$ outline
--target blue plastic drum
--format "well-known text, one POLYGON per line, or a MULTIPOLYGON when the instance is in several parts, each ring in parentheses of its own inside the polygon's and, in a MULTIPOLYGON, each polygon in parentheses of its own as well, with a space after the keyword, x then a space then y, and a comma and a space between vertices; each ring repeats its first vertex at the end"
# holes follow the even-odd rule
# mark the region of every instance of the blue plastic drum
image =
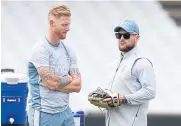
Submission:
POLYGON ((8 124, 14 125, 13 124, 20 126, 25 126, 26 122, 27 114, 26 109, 28 90, 28 79, 26 75, 24 74, 14 73, 13 70, 8 69, 4 70, 1 70, 1 124, 5 126, 8 124))

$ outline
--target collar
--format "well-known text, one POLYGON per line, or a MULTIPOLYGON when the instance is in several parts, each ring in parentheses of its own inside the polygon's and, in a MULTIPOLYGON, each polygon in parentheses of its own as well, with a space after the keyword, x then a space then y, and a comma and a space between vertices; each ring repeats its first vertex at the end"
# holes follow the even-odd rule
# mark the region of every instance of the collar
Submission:
POLYGON ((135 47, 129 51, 125 53, 126 52, 121 52, 121 56, 125 59, 125 58, 130 56, 131 55, 132 55, 137 52, 138 48, 137 50, 137 47, 135 47))
POLYGON ((47 41, 51 46, 56 47, 58 47, 60 45, 61 41, 61 39, 58 44, 53 45, 47 38, 45 35, 46 42, 47 41))

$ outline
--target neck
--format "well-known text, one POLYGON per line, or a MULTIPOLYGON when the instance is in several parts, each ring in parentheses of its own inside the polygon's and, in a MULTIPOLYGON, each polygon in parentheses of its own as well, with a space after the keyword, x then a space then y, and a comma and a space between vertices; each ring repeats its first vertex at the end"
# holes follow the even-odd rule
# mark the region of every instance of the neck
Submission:
POLYGON ((126 51, 121 51, 121 55, 125 55, 123 56, 128 55, 138 49, 135 48, 137 47, 134 47, 128 51, 124 52, 126 51))
POLYGON ((56 35, 56 34, 49 29, 49 30, 47 38, 52 45, 56 45, 59 44, 60 40, 56 35))

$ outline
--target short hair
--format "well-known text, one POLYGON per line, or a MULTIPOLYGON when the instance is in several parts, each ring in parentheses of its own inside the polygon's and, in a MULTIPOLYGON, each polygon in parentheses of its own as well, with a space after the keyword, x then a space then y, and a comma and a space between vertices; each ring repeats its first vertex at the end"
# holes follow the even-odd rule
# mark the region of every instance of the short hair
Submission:
POLYGON ((48 16, 52 15, 53 16, 57 18, 60 18, 62 16, 71 16, 71 12, 69 8, 65 5, 61 5, 57 6, 53 8, 49 11, 48 16))

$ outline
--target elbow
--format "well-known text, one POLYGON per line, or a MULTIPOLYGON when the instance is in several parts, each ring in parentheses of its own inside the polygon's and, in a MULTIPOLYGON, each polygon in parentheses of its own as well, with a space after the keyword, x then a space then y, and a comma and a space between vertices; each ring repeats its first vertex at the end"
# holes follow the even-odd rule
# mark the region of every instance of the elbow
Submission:
POLYGON ((76 85, 76 91, 78 94, 81 90, 81 81, 77 87, 76 85))
POLYGON ((154 93, 152 97, 153 100, 156 96, 156 93, 154 93))
POLYGON ((76 87, 76 93, 79 93, 81 90, 81 79, 80 79, 77 86, 76 87))
POLYGON ((149 86, 145 88, 145 95, 147 99, 147 100, 151 100, 155 98, 156 96, 156 88, 152 87, 153 86, 149 86))
POLYGON ((154 89, 150 94, 150 100, 155 98, 156 96, 156 91, 154 89))
POLYGON ((76 91, 76 93, 79 93, 81 89, 81 86, 77 86, 76 91))
POLYGON ((79 93, 80 91, 80 89, 78 88, 74 90, 76 91, 74 92, 79 93))
POLYGON ((154 99, 156 96, 155 94, 154 94, 150 96, 150 100, 154 99))

